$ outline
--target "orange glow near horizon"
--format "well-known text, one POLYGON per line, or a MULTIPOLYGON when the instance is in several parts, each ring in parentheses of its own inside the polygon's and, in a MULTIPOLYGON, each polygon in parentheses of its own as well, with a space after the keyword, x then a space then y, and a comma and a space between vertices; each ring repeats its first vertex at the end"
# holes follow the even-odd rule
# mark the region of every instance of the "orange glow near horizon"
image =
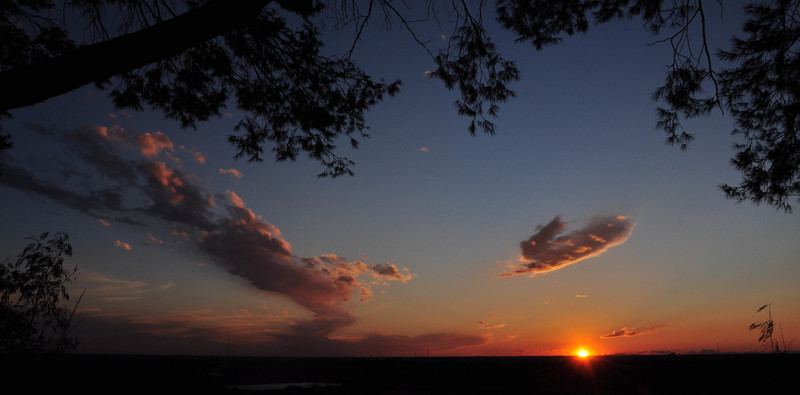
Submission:
POLYGON ((576 351, 576 355, 581 358, 586 358, 590 356, 591 355, 589 351, 588 350, 584 348, 581 348, 576 351))

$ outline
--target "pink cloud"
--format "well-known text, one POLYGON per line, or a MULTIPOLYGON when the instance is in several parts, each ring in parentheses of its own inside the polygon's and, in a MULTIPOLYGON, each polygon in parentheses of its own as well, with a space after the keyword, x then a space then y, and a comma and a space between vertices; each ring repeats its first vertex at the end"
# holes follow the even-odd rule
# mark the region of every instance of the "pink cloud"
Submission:
POLYGON ((127 251, 130 251, 131 249, 131 248, 130 244, 123 242, 119 240, 116 240, 115 245, 127 251))
MULTIPOLYGON (((107 127, 105 126, 94 126, 94 132, 107 140, 121 142, 128 148, 137 152, 144 157, 150 159, 154 159, 163 153, 173 161, 178 162, 178 160, 173 154, 176 150, 174 144, 168 136, 164 133, 159 131, 151 133, 149 132, 142 134, 132 134, 127 132, 122 128, 118 126, 107 127)), ((203 164, 206 160, 205 154, 194 149, 182 146, 178 147, 181 151, 188 152, 196 162, 203 164)))
POLYGON ((180 225, 184 229, 198 228, 205 231, 214 229, 217 225, 213 210, 214 206, 213 200, 209 198, 209 193, 191 177, 186 175, 178 169, 170 169, 165 163, 148 161, 139 165, 138 169, 146 174, 146 183, 142 188, 149 200, 148 206, 140 210, 152 216, 163 220, 172 221, 180 225))
POLYGON ((562 222, 558 216, 546 225, 537 227, 537 232, 528 239, 520 243, 522 252, 521 263, 501 275, 504 277, 525 274, 534 275, 560 269, 566 266, 604 253, 608 248, 624 243, 630 235, 635 225, 624 216, 594 217, 585 227, 566 234, 567 224, 562 222))
POLYGON ((149 240, 155 243, 160 245, 163 244, 163 241, 149 233, 147 233, 147 236, 149 240))
POLYGON ((183 230, 175 229, 170 229, 170 232, 172 235, 187 239, 190 237, 189 233, 183 230))
POLYGON ((183 150, 188 151, 189 153, 197 163, 204 164, 206 160, 206 155, 203 153, 193 148, 187 148, 183 146, 179 147, 183 150))
POLYGON ((227 219, 227 225, 231 226, 236 224, 255 229, 267 236, 280 236, 281 234, 278 228, 264 221, 251 210, 245 207, 245 202, 234 192, 229 190, 225 192, 234 208, 230 211, 235 214, 227 219))
POLYGON ((128 139, 124 129, 116 125, 110 127, 96 125, 93 128, 96 133, 106 139, 115 141, 128 142, 128 139))
POLYGON ((237 179, 241 179, 244 175, 239 171, 238 170, 233 168, 229 169, 224 169, 220 168, 219 171, 220 174, 224 174, 229 175, 237 179))
POLYGON ((234 192, 229 190, 225 192, 228 195, 229 199, 234 206, 238 208, 245 209, 245 205, 244 201, 234 192))
POLYGON ((262 291, 284 295, 315 314, 313 319, 297 322, 291 326, 293 331, 324 336, 341 327, 352 324, 355 318, 344 305, 357 294, 360 301, 369 300, 372 296, 371 286, 362 278, 375 279, 380 282, 393 281, 405 282, 414 277, 405 269, 400 269, 390 263, 376 264, 359 261, 349 261, 335 254, 326 254, 313 257, 297 258, 292 254, 290 243, 279 237, 279 230, 254 215, 234 192, 227 191, 230 202, 228 215, 214 231, 204 233, 200 240, 200 246, 230 273, 243 278, 262 291))
MULTIPOLYGON (((324 338, 337 329, 355 322, 348 303, 357 301, 366 302, 374 297, 376 287, 394 282, 407 282, 415 276, 407 270, 392 263, 372 263, 364 260, 349 260, 332 253, 306 258, 293 255, 291 244, 281 236, 279 229, 256 215, 234 191, 214 195, 205 189, 200 181, 184 173, 181 168, 172 168, 164 162, 147 159, 164 154, 171 160, 172 142, 160 132, 135 136, 126 134, 122 128, 98 126, 91 129, 67 130, 58 135, 65 152, 72 155, 90 170, 85 173, 88 188, 79 191, 49 187, 48 180, 12 167, 9 172, 13 177, 3 177, 7 186, 11 180, 23 180, 11 186, 34 192, 97 218, 107 218, 139 225, 151 220, 165 224, 173 234, 182 238, 207 256, 199 260, 212 262, 259 290, 284 297, 312 313, 313 318, 293 321, 287 329, 294 336, 306 335, 324 338), (130 214, 135 214, 137 221, 131 220, 130 214)), ((127 250, 132 246, 117 239, 115 246, 127 250)), ((162 243, 161 239, 148 233, 148 243, 162 243)), ((238 177, 234 169, 222 169, 222 173, 238 177)))
POLYGON ((174 148, 172 141, 163 133, 159 131, 154 133, 147 133, 135 136, 135 140, 142 155, 148 158, 154 158, 164 151, 173 152, 174 148))
POLYGON ((373 276, 382 279, 400 281, 404 283, 413 278, 415 276, 406 268, 398 269, 395 265, 387 262, 383 264, 368 264, 369 269, 373 271, 373 276))
POLYGON ((172 204, 176 204, 185 198, 179 193, 178 189, 183 186, 183 181, 172 169, 168 168, 164 162, 151 162, 150 166, 146 166, 146 171, 152 176, 167 190, 171 193, 170 200, 172 204))
POLYGON ((223 223, 219 230, 205 233, 200 240, 200 246, 230 273, 248 280, 253 286, 264 291, 285 295, 316 314, 311 326, 331 328, 352 323, 352 317, 339 305, 340 301, 348 300, 351 282, 341 276, 331 277, 331 271, 324 267, 310 263, 299 265, 293 258, 290 244, 270 232, 271 225, 262 222, 252 217, 251 212, 245 208, 230 206, 231 218, 223 223))

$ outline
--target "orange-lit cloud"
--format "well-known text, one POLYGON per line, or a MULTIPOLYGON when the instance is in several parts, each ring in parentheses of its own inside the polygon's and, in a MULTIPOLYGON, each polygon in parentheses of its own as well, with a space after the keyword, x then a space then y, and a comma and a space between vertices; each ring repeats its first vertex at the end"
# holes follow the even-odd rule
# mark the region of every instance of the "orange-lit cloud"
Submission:
POLYGON ((227 169, 220 168, 219 171, 220 174, 224 174, 229 175, 237 179, 241 179, 244 175, 239 171, 238 170, 233 168, 227 169))
POLYGON ((606 334, 599 336, 602 338, 609 338, 630 337, 650 333, 661 327, 661 325, 655 325, 645 328, 637 328, 635 327, 631 328, 625 327, 618 329, 606 334))
POLYGON ((206 162, 207 158, 206 154, 197 150, 196 148, 192 147, 190 148, 183 145, 178 147, 181 151, 186 152, 199 164, 203 164, 206 162))
POLYGON ((525 274, 534 275, 559 269, 582 260, 600 255, 609 248, 623 243, 627 240, 635 226, 624 216, 613 216, 595 217, 583 228, 562 235, 568 226, 557 216, 547 225, 537 227, 537 233, 520 243, 522 253, 521 262, 502 274, 503 277, 525 274))
POLYGON ((123 242, 119 240, 116 240, 115 244, 116 246, 128 251, 132 250, 130 244, 123 242))
POLYGON ((93 127, 94 132, 106 139, 111 140, 127 142, 128 140, 126 133, 124 129, 120 127, 115 125, 109 128, 109 127, 97 125, 93 127))
POLYGON ((147 233, 147 235, 148 239, 154 243, 159 244, 159 245, 163 244, 163 240, 160 239, 156 237, 149 233, 147 233))
POLYGON ((230 217, 225 221, 228 221, 227 225, 229 226, 234 224, 234 222, 252 229, 258 229, 258 232, 271 237, 274 236, 281 236, 280 230, 276 227, 264 221, 251 210, 247 208, 245 203, 234 191, 228 190, 225 192, 233 206, 229 210, 230 213, 235 213, 234 217, 230 217))
POLYGON ((235 192, 228 190, 226 192, 231 202, 235 207, 243 209, 245 208, 245 204, 244 202, 235 192))
POLYGON ((377 264, 347 260, 334 254, 326 254, 313 257, 296 258, 292 253, 290 244, 280 237, 278 229, 257 217, 233 191, 227 191, 230 201, 227 217, 221 220, 215 230, 204 233, 199 242, 200 247, 231 274, 241 277, 260 290, 285 296, 314 313, 313 319, 293 323, 292 330, 309 335, 325 336, 339 328, 354 323, 355 317, 342 305, 359 293, 359 300, 365 301, 372 297, 371 286, 360 278, 365 276, 382 282, 391 281, 408 281, 412 276, 407 270, 399 269, 391 263, 377 264))
POLYGON ((195 160, 196 161, 201 164, 204 164, 206 160, 206 158, 205 154, 195 150, 194 150, 192 151, 191 152, 192 156, 195 160))
POLYGON ((383 264, 367 264, 367 267, 372 271, 372 275, 377 278, 406 282, 414 277, 407 268, 398 269, 395 265, 387 262, 383 264))
POLYGON ((180 225, 194 227, 204 231, 210 230, 216 227, 214 223, 213 200, 209 200, 208 193, 203 188, 179 170, 167 167, 165 163, 148 161, 138 166, 146 175, 146 183, 141 189, 149 199, 149 205, 140 210, 154 217, 173 222, 180 225))
MULTIPOLYGON (((124 111, 121 111, 121 115, 126 118, 130 119, 134 117, 128 113, 124 111)), ((107 115, 109 119, 114 119, 118 118, 118 114, 114 113, 108 113, 107 115)))
MULTIPOLYGON (((173 148, 167 136, 159 133, 132 135, 117 127, 51 131, 43 126, 38 131, 62 144, 64 155, 70 155, 86 180, 97 181, 81 183, 80 188, 69 184, 62 186, 46 179, 53 169, 43 169, 36 173, 12 164, 5 168, 0 184, 41 195, 61 204, 92 216, 139 225, 159 223, 184 240, 178 240, 196 249, 229 273, 242 279, 249 285, 266 293, 285 297, 313 314, 311 319, 293 320, 285 329, 296 338, 327 337, 337 329, 353 323, 356 317, 350 312, 348 302, 356 300, 365 302, 374 297, 373 288, 393 282, 407 282, 415 276, 406 268, 399 267, 392 263, 374 263, 363 260, 349 260, 334 254, 324 254, 312 257, 301 257, 293 254, 291 244, 282 237, 279 229, 256 215, 236 192, 212 193, 196 178, 155 158, 161 153, 171 153, 173 148)), ((148 233, 148 244, 161 243, 161 239, 148 233)), ((118 240, 114 245, 130 251, 131 245, 118 240)), ((130 295, 119 295, 112 297, 125 298, 130 295)))
POLYGON ((170 233, 175 236, 182 237, 180 238, 188 239, 190 235, 189 234, 189 233, 184 230, 176 229, 170 229, 170 233))
POLYGON ((370 288, 361 286, 360 293, 358 301, 361 302, 366 302, 372 299, 373 295, 373 291, 370 288))
POLYGON ((481 329, 487 330, 504 328, 507 325, 504 323, 494 323, 483 321, 477 321, 476 324, 480 326, 478 327, 481 329))
POLYGON ((141 154, 145 157, 149 158, 153 158, 159 155, 161 152, 166 151, 170 152, 174 151, 174 146, 171 140, 162 132, 158 131, 159 132, 141 134, 134 137, 141 154))
POLYGON ((178 192, 179 188, 183 187, 183 180, 175 174, 172 169, 168 168, 164 162, 150 162, 144 166, 145 171, 149 174, 163 186, 167 190, 171 193, 170 202, 173 204, 177 204, 185 198, 178 192))

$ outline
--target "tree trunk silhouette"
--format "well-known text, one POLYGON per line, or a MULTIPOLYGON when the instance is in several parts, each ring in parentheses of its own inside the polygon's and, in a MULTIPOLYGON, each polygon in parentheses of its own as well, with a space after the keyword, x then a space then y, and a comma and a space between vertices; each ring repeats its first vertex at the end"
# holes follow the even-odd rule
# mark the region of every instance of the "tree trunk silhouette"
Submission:
POLYGON ((245 27, 256 21, 258 13, 273 0, 239 0, 235 1, 215 0, 203 6, 147 28, 98 43, 79 47, 65 54, 0 72, 0 112, 35 104, 94 82, 104 81, 112 77, 176 55, 185 50, 203 43, 234 29, 245 27))

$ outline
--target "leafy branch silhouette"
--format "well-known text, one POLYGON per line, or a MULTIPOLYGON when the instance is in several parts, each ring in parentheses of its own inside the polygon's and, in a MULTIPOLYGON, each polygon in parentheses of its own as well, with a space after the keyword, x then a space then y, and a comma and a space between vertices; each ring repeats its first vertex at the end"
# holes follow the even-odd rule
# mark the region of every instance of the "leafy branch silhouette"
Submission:
POLYGON ((37 237, 29 237, 32 241, 14 261, 0 262, 0 354, 63 353, 74 351, 80 340, 70 335, 75 323, 75 314, 78 306, 83 296, 82 292, 72 309, 68 306, 69 296, 66 285, 76 278, 77 268, 65 268, 63 264, 65 256, 71 256, 72 248, 66 233, 57 233, 52 239, 46 232, 37 237))
POLYGON ((779 342, 775 337, 775 332, 774 334, 775 325, 771 310, 771 303, 762 306, 755 312, 759 313, 767 308, 768 318, 764 321, 752 323, 749 328, 751 330, 758 330, 760 333, 759 342, 765 343, 769 343, 771 352, 778 353, 786 353, 790 344, 793 340, 787 344, 784 339, 782 329, 778 323, 781 338, 779 342))

